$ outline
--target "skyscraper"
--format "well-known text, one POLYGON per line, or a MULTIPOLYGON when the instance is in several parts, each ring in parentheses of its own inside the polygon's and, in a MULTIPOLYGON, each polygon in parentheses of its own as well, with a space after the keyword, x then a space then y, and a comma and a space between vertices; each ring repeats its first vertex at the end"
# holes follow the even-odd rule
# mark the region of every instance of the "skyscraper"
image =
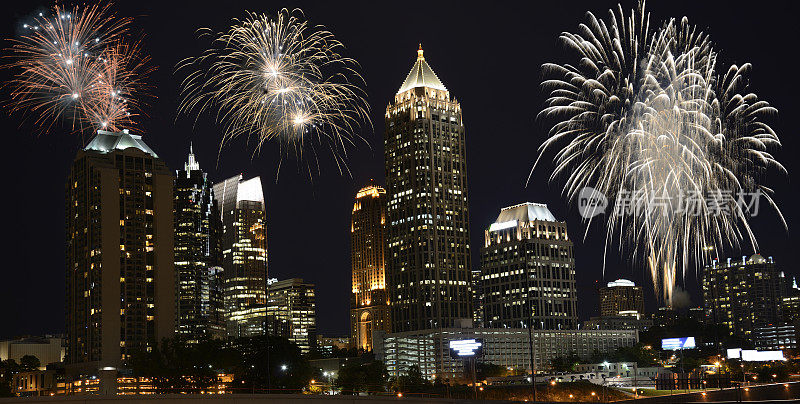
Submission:
POLYGON ((67 361, 73 374, 97 374, 102 368, 116 368, 135 352, 152 350, 161 339, 174 335, 176 319, 176 286, 173 243, 173 174, 139 136, 123 132, 117 133, 100 130, 90 143, 78 153, 72 165, 66 184, 66 297, 67 361))
POLYGON ((265 330, 267 261, 266 224, 266 213, 263 193, 260 178, 256 177, 245 181, 241 174, 214 185, 213 192, 220 208, 223 232, 222 240, 224 291, 227 336, 236 338, 263 335, 265 330))
POLYGON ((176 172, 175 191, 175 266, 178 279, 178 316, 177 333, 192 343, 204 338, 221 338, 226 335, 223 302, 220 293, 222 279, 221 222, 217 201, 213 197, 212 185, 209 181, 206 173, 201 170, 190 145, 188 160, 183 169, 176 172))
POLYGON ((782 301, 782 279, 771 257, 766 259, 757 253, 748 258, 743 256, 740 260, 727 259, 723 264, 715 259, 712 264, 704 267, 702 275, 702 289, 707 321, 727 327, 733 335, 753 341, 756 329, 781 323, 780 308, 782 301))
POLYGON ((307 353, 316 347, 317 340, 316 335, 316 317, 314 284, 307 283, 298 277, 274 282, 268 286, 268 323, 270 335, 284 337, 298 345, 303 353, 307 353))
POLYGON ((372 185, 358 191, 353 209, 351 221, 351 249, 352 285, 350 319, 351 327, 350 339, 351 345, 368 351, 372 350, 372 330, 390 331, 390 316, 385 276, 386 191, 380 187, 372 185))
POLYGON ((636 286, 632 281, 624 279, 619 279, 612 282, 608 282, 607 286, 599 288, 600 310, 600 316, 631 316, 639 318, 644 314, 644 309, 643 292, 641 286, 636 286))
POLYGON ((416 62, 386 111, 385 157, 388 198, 388 280, 393 332, 398 332, 456 325, 456 319, 472 319, 470 280, 470 261, 465 134, 460 106, 429 66, 420 47, 416 62))
POLYGON ((496 221, 485 230, 485 241, 481 255, 481 270, 484 326, 490 328, 516 328, 532 326, 536 329, 577 329, 577 298, 573 244, 568 236, 565 222, 557 220, 545 205, 527 202, 502 209, 496 221))

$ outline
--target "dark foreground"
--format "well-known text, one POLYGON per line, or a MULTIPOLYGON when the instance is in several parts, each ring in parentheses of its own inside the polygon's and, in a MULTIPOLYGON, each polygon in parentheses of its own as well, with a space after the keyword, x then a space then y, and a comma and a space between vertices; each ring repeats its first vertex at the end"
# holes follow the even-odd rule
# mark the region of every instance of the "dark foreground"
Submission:
MULTIPOLYGON (((510 403, 514 401, 499 401, 415 397, 375 396, 333 396, 290 394, 271 394, 267 395, 235 394, 214 396, 205 395, 99 396, 68 396, 13 398, 1 398, 0 404, 36 403, 41 404, 109 404, 121 402, 125 404, 253 404, 268 403, 311 404, 329 400, 335 404, 400 403, 438 403, 445 404, 510 403)), ((800 381, 790 383, 780 383, 740 389, 707 390, 705 396, 701 393, 693 393, 617 401, 621 403, 663 404, 724 402, 725 403, 746 402, 775 403, 800 402, 800 381)), ((597 401, 579 401, 586 403, 600 402, 600 396, 597 401)))

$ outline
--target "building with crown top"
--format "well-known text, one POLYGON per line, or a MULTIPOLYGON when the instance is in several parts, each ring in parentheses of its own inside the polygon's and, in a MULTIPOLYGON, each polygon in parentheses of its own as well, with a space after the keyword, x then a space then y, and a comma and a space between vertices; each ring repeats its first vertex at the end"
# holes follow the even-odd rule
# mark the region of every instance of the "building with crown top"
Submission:
POLYGON ((385 161, 387 192, 387 279, 391 309, 392 332, 454 326, 458 319, 472 319, 471 269, 470 264, 468 194, 466 162, 465 133, 460 105, 429 66, 420 47, 414 65, 386 110, 385 161))
POLYGON ((619 279, 611 282, 608 282, 606 286, 599 289, 600 311, 600 316, 627 316, 639 318, 644 315, 644 308, 643 291, 641 286, 636 286, 632 281, 624 279, 619 279))
POLYGON ((567 233, 566 223, 555 218, 546 205, 527 202, 502 209, 496 220, 485 231, 485 242, 481 252, 481 293, 483 304, 483 327, 496 328, 573 329, 577 328, 577 294, 575 276, 575 264, 573 244, 567 233))
POLYGON ((385 272, 386 220, 386 192, 382 187, 371 185, 358 190, 354 204, 351 220, 351 252, 352 282, 350 321, 351 327, 350 340, 351 346, 371 352, 373 346, 372 335, 375 330, 391 331, 389 303, 386 286, 385 272))
POLYGON ((226 335, 225 328, 225 316, 222 291, 223 280, 221 241, 222 227, 218 205, 213 196, 212 184, 207 177, 207 173, 201 170, 191 145, 188 160, 183 169, 176 171, 175 190, 175 266, 178 279, 178 297, 177 334, 189 342, 196 342, 205 338, 222 338, 226 335))
POLYGON ((264 196, 259 176, 245 181, 241 174, 214 185, 213 189, 214 197, 219 205, 222 225, 222 260, 224 284, 223 288, 227 336, 233 338, 264 335, 266 330, 267 282, 268 269, 266 215, 264 196))
POLYGON ((87 146, 76 154, 66 182, 66 352, 67 376, 72 379, 90 376, 99 378, 100 392, 116 392, 116 374, 114 370, 128 361, 135 353, 152 351, 161 340, 174 335, 176 320, 176 279, 174 266, 173 173, 140 136, 123 131, 118 133, 100 130, 87 146))

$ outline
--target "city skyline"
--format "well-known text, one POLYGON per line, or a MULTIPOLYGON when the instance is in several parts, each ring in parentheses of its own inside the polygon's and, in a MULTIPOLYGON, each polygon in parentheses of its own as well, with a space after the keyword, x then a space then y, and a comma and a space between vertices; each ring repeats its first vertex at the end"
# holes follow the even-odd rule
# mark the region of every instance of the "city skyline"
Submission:
MULTIPOLYGON (((616 267, 626 260, 612 261, 604 278, 602 272, 602 249, 598 231, 591 231, 586 243, 582 238, 584 228, 573 209, 566 207, 556 187, 545 184, 543 174, 537 173, 528 189, 523 188, 542 129, 532 119, 541 105, 539 94, 509 112, 489 108, 491 118, 480 109, 490 105, 480 100, 489 94, 475 88, 485 84, 470 82, 469 71, 460 74, 461 65, 484 53, 492 54, 486 68, 496 72, 503 67, 497 65, 510 57, 507 53, 476 49, 481 46, 452 45, 421 24, 418 32, 405 32, 401 40, 396 36, 377 52, 388 61, 381 63, 367 57, 369 47, 345 26, 344 17, 324 14, 327 6, 303 6, 309 14, 318 14, 315 21, 337 28, 348 48, 362 62, 371 91, 370 100, 374 116, 382 116, 382 107, 400 83, 418 42, 422 41, 428 56, 457 96, 467 118, 467 153, 469 160, 471 226, 481 230, 490 224, 500 208, 522 201, 547 203, 558 217, 565 220, 576 244, 576 267, 579 274, 578 290, 584 292, 578 306, 581 320, 596 313, 593 280, 602 285, 617 278, 633 278, 638 285, 647 284, 642 264, 633 269, 616 267), (524 130, 509 134, 493 128, 507 120, 524 130), (531 149, 526 154, 509 148, 509 144, 531 149), (492 138, 501 145, 491 145, 492 138), (507 156, 524 156, 518 160, 507 156)), ((353 178, 326 173, 310 182, 285 167, 277 182, 270 162, 271 150, 251 162, 249 153, 228 149, 218 155, 211 125, 193 127, 185 119, 172 123, 173 95, 163 91, 152 120, 146 122, 145 139, 174 170, 181 166, 189 140, 193 140, 213 182, 217 182, 243 171, 247 178, 260 174, 266 189, 268 240, 270 247, 270 274, 279 278, 301 277, 318 286, 319 332, 346 335, 348 324, 349 247, 346 235, 353 194, 373 176, 383 186, 382 119, 374 119, 374 132, 366 134, 373 151, 356 148, 351 159, 353 178), (302 234, 320 218, 302 214, 324 205, 327 220, 320 239, 327 241, 320 253, 327 257, 324 269, 309 258, 298 257, 302 234), (358 159, 370 154, 366 163, 358 159)), ((12 210, 28 217, 39 214, 44 218, 31 218, 38 228, 52 220, 44 240, 54 255, 13 257, 11 263, 23 273, 13 273, 11 279, 21 286, 1 302, 12 303, 40 289, 31 287, 27 272, 48 279, 42 305, 33 311, 47 321, 32 322, 14 313, 9 324, 2 327, 3 336, 63 330, 63 314, 59 309, 63 287, 62 213, 51 205, 63 197, 63 180, 75 151, 93 136, 87 132, 82 142, 79 137, 55 134, 30 138, 13 120, 4 115, 2 122, 20 153, 12 161, 24 168, 31 186, 12 184, 13 190, 36 200, 19 205, 11 201, 12 210), (28 149, 45 149, 49 162, 44 169, 27 165, 28 149)), ((775 256, 780 270, 796 276, 798 270, 780 265, 790 260, 792 233, 763 231, 778 226, 773 215, 766 214, 759 234, 764 256, 775 256)), ((753 80, 780 111, 791 111, 797 102, 778 95, 784 90, 768 75, 770 61, 758 49, 759 56, 744 55, 757 66, 753 80)), ((541 46, 551 52, 558 49, 556 37, 560 31, 573 28, 584 13, 584 4, 560 10, 558 22, 535 34, 541 46)), ((175 57, 167 57, 155 38, 165 33, 152 28, 161 21, 154 10, 144 21, 156 63, 160 65, 157 82, 170 83, 176 80, 170 73, 175 57)), ((706 14, 652 5, 657 16, 691 15, 715 33, 726 32, 724 24, 706 14)), ((538 91, 538 64, 532 63, 518 74, 525 78, 523 90, 508 88, 509 94, 520 91, 538 91)), ((26 233, 8 251, 31 251, 25 245, 40 231, 26 233)), ((790 200, 798 195, 778 179, 778 199, 790 200)), ((472 230, 472 269, 478 264, 476 249, 484 235, 472 230)), ((779 126, 788 150, 793 145, 787 120, 779 126)), ((700 305, 697 281, 690 279, 688 287, 693 291, 693 305, 700 305)), ((193 43, 190 28, 174 39, 193 43)), ((588 6, 601 14, 613 3, 588 6)), ((645 290, 645 299, 652 310, 654 300, 651 291, 645 290)), ((726 253, 726 257, 752 254, 748 250, 726 253)), ((219 19, 204 25, 220 26, 229 20, 219 19)), ((127 9, 132 6, 122 5, 128 15, 140 15, 127 9)), ((785 212, 791 230, 792 212, 785 212)))

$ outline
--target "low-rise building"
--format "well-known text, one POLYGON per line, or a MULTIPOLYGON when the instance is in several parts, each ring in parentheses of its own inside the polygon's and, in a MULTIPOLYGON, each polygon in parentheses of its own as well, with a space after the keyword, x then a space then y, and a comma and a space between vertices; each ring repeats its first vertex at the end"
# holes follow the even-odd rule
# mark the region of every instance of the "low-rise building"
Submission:
POLYGON ((443 328, 406 332, 376 335, 375 352, 376 358, 384 362, 390 375, 395 377, 404 374, 410 366, 417 365, 424 376, 430 379, 438 378, 459 379, 464 375, 465 364, 463 360, 450 358, 449 341, 468 339, 477 339, 482 345, 482 349, 477 358, 479 362, 490 363, 516 369, 524 369, 529 373, 533 367, 538 371, 549 368, 551 360, 557 357, 573 354, 583 357, 589 356, 595 352, 610 352, 622 347, 634 346, 638 341, 638 330, 533 330, 531 342, 528 329, 466 328, 443 328), (534 353, 534 366, 531 366, 531 345, 534 353))
POLYGON ((30 355, 35 356, 40 362, 42 370, 48 364, 62 362, 65 354, 64 341, 62 337, 48 335, 39 337, 29 337, 0 341, 0 361, 12 359, 18 363, 23 356, 30 355))
POLYGON ((769 325, 757 328, 754 333, 755 347, 758 350, 773 350, 798 349, 798 331, 800 328, 797 323, 785 323, 776 325, 769 325))

